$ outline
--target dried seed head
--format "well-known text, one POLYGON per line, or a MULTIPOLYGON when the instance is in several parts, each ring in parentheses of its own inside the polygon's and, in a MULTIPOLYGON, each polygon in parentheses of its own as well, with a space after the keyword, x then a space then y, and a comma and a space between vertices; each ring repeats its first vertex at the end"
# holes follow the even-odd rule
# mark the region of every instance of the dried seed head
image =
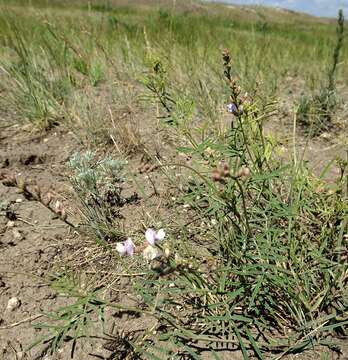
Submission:
POLYGON ((230 54, 228 49, 226 47, 224 50, 223 48, 222 55, 222 59, 223 57, 224 64, 228 64, 229 63, 231 59, 230 58, 230 54))

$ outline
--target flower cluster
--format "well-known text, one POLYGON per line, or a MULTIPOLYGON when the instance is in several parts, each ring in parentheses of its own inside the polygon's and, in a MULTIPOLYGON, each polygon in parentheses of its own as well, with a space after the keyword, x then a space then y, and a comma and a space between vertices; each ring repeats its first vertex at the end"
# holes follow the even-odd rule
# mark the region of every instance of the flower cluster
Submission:
POLYGON ((229 87, 231 92, 230 97, 230 103, 226 105, 227 111, 237 117, 241 117, 245 112, 245 106, 250 106, 250 99, 248 93, 241 95, 242 89, 238 84, 236 80, 232 75, 232 70, 231 57, 227 48, 222 51, 222 55, 224 70, 224 74, 227 84, 229 87))
POLYGON ((143 250, 143 256, 147 261, 151 261, 161 256, 162 255, 160 249, 155 245, 164 239, 166 234, 163 228, 157 231, 151 228, 148 228, 145 233, 146 242, 144 246, 141 246, 137 249, 131 238, 129 238, 123 242, 117 243, 116 247, 116 251, 118 252, 120 256, 133 256, 137 252, 143 250))

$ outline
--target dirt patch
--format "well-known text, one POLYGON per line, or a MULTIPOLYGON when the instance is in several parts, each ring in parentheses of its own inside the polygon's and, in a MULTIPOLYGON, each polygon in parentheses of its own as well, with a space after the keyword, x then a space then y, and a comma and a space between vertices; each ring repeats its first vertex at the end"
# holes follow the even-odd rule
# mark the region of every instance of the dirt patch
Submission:
MULTIPOLYGON (((52 357, 45 357, 45 346, 39 346, 29 351, 25 349, 42 336, 42 331, 33 329, 33 324, 40 322, 42 312, 46 312, 65 304, 66 300, 62 298, 58 298, 55 292, 47 286, 47 277, 53 265, 67 250, 69 242, 73 241, 74 235, 68 225, 61 221, 41 203, 32 199, 27 199, 18 188, 0 184, 1 213, 0 220, 0 246, 1 250, 0 267, 0 358, 5 360, 20 359, 60 359, 69 358, 64 352, 52 357)), ((47 134, 34 134, 28 133, 18 126, 6 128, 2 133, 0 157, 1 175, 3 179, 10 176, 15 176, 39 187, 44 193, 49 191, 57 197, 69 198, 69 188, 66 183, 64 175, 65 161, 76 147, 74 139, 72 135, 57 130, 47 134)))

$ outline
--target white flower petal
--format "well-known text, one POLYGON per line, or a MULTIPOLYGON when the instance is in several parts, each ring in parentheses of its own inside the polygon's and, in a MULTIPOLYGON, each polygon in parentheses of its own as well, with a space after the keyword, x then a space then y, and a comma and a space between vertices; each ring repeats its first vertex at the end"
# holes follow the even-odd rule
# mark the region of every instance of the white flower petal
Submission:
POLYGON ((160 229, 156 234, 156 240, 160 241, 164 239, 166 234, 164 230, 165 229, 160 229))
POLYGON ((127 251, 126 246, 122 243, 117 243, 116 246, 116 251, 120 254, 118 255, 122 256, 126 255, 127 251))
POLYGON ((144 259, 149 262, 161 256, 161 253, 159 249, 155 247, 149 245, 144 249, 143 254, 144 259))
POLYGON ((156 234, 155 230, 154 230, 150 228, 148 229, 147 229, 145 233, 145 237, 148 243, 152 246, 154 246, 156 241, 156 234))

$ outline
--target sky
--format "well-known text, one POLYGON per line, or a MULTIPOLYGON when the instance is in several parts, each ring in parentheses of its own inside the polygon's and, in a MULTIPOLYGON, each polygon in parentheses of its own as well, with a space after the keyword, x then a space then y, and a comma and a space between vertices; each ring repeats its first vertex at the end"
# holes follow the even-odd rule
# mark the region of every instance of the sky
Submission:
POLYGON ((347 18, 348 16, 348 0, 212 0, 216 1, 234 4, 240 4, 244 5, 257 4, 269 6, 273 6, 280 7, 312 14, 312 15, 330 17, 337 17, 338 9, 342 8, 347 18))

